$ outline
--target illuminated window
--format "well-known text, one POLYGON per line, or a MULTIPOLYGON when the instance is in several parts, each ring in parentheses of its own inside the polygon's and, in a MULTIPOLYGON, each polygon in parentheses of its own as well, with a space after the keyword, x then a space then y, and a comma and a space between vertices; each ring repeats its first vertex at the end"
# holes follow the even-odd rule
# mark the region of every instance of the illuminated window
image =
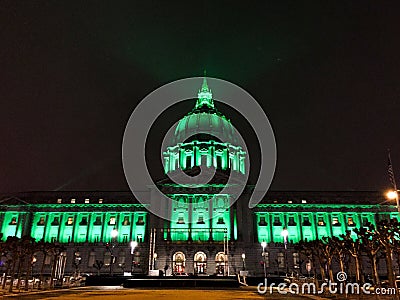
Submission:
POLYGON ((87 224, 87 217, 82 217, 82 219, 80 223, 79 224, 79 225, 84 226, 88 225, 87 224))
POLYGON ((73 198, 72 200, 71 198, 71 203, 75 203, 76 201, 77 200, 73 198))
POLYGON ((99 203, 103 203, 103 199, 99 199, 98 202, 99 203))
POLYGON ((59 224, 59 217, 54 217, 54 218, 51 224, 53 226, 58 226, 59 224))
POLYGON ((332 226, 340 226, 341 224, 340 225, 338 217, 332 217, 332 226))
POLYGON ((91 201, 89 199, 85 199, 85 203, 89 203, 91 201))
POLYGON ((311 226, 311 224, 309 218, 310 217, 303 217, 303 224, 301 225, 306 226, 311 226))
POLYGON ((16 225, 17 224, 17 220, 16 217, 12 217, 11 221, 10 221, 9 225, 16 225))
POLYGON ((129 217, 128 216, 124 216, 124 221, 123 219, 122 225, 127 226, 125 225, 130 225, 129 217))
POLYGON ((177 224, 185 224, 183 216, 179 216, 178 219, 177 224))
POLYGON ((267 226, 267 223, 264 216, 259 218, 261 219, 260 220, 258 224, 260 226, 267 226))
POLYGON ((44 226, 45 224, 45 218, 44 217, 40 217, 39 221, 37 223, 38 226, 44 226))
POLYGON ((66 224, 68 226, 74 225, 73 224, 73 217, 68 217, 66 224))
POLYGON ((60 197, 58 200, 57 198, 57 203, 62 203, 62 199, 60 197))
POLYGON ((318 216, 318 226, 325 226, 326 225, 324 221, 324 219, 321 215, 319 218, 318 216))
POLYGON ((280 252, 279 252, 277 256, 278 269, 279 268, 284 268, 285 265, 284 260, 284 253, 280 252))
POLYGON ((116 221, 115 217, 110 217, 109 223, 107 224, 111 225, 115 225, 116 221))
POLYGON ((274 218, 274 222, 273 225, 276 226, 282 226, 282 224, 279 217, 275 216, 274 218))
POLYGON ((93 225, 102 225, 101 218, 100 216, 96 216, 96 217, 95 221, 93 225))
POLYGON ((142 234, 138 234, 136 240, 136 241, 140 243, 143 242, 143 238, 142 234))
POLYGON ((348 222, 348 226, 355 226, 356 225, 353 220, 353 217, 348 217, 347 224, 348 222))
POLYGON ((138 216, 138 219, 137 220, 136 225, 144 225, 144 216, 138 216))
POLYGON ((289 226, 296 226, 297 225, 294 219, 294 217, 289 217, 288 227, 289 226))
POLYGON ((294 268, 297 268, 298 269, 300 265, 299 253, 293 253, 293 260, 294 268))

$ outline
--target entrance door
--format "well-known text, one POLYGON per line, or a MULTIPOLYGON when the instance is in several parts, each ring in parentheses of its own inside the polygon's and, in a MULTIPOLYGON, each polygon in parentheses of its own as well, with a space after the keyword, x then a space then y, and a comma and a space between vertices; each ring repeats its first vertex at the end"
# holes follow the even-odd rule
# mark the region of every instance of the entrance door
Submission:
POLYGON ((183 252, 176 252, 173 256, 173 272, 176 273, 181 273, 185 272, 185 256, 183 252))
POLYGON ((225 275, 225 254, 222 252, 220 252, 216 254, 215 263, 216 261, 216 274, 219 275, 225 275))
POLYGON ((203 252, 197 252, 194 257, 194 269, 196 274, 206 274, 207 272, 207 257, 205 253, 203 252))

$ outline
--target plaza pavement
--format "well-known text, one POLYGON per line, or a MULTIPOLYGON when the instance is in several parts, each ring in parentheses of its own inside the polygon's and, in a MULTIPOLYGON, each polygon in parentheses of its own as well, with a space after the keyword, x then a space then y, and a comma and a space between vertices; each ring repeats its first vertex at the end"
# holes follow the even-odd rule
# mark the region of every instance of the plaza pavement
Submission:
POLYGON ((129 300, 133 299, 144 300, 156 299, 165 300, 210 300, 214 299, 223 300, 256 299, 281 300, 294 299, 304 300, 309 299, 318 300, 322 299, 371 300, 383 300, 396 299, 395 296, 378 297, 375 295, 363 295, 357 296, 349 295, 346 299, 345 295, 334 295, 330 297, 322 297, 311 295, 295 295, 289 294, 285 295, 281 295, 277 293, 262 295, 258 295, 256 287, 243 287, 239 289, 211 290, 177 289, 127 289, 120 287, 79 287, 74 288, 35 292, 23 292, 10 294, 6 293, 0 298, 14 300, 20 299, 29 300, 53 300, 57 299, 64 300, 92 299, 99 300, 129 300))

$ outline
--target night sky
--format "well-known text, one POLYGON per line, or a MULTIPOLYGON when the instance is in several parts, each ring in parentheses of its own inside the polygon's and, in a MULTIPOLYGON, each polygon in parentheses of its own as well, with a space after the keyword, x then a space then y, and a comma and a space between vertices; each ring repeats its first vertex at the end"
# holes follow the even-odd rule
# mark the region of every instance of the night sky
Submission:
MULTIPOLYGON (((395 2, 376 2, 373 6, 367 1, 314 1, 297 1, 290 4, 253 4, 237 5, 232 2, 204 1, 175 3, 171 1, 130 1, 122 4, 80 1, 75 6, 67 1, 63 4, 38 1, 1 1, 0 6, 0 142, 0 194, 34 190, 128 190, 121 164, 121 144, 126 122, 137 103, 153 90, 168 82, 187 77, 200 76, 207 70, 207 75, 231 81, 249 91, 262 105, 274 129, 278 152, 277 168, 272 190, 384 190, 390 186, 387 171, 387 149, 391 147, 394 170, 400 176, 400 32, 399 5, 395 2)), ((157 178, 160 169, 157 137, 194 106, 194 101, 183 103, 164 114, 157 124, 148 157, 157 178)), ((253 137, 245 120, 227 107, 217 104, 218 108, 252 141, 253 137)), ((257 149, 252 147, 254 155, 252 163, 257 165, 257 149)))

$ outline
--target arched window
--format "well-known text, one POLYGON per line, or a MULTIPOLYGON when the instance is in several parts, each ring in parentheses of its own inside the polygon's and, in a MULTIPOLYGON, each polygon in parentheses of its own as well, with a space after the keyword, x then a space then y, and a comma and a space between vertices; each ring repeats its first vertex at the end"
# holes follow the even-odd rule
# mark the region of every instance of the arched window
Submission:
POLYGON ((216 255, 215 259, 216 267, 216 271, 217 275, 224 275, 225 273, 225 254, 222 252, 218 252, 216 255))
POLYGON ((196 274, 206 274, 207 266, 207 257, 205 253, 203 252, 197 252, 194 257, 194 269, 196 274))
POLYGON ((176 252, 173 256, 173 272, 178 273, 184 272, 185 270, 185 260, 186 262, 185 256, 183 252, 176 252))

